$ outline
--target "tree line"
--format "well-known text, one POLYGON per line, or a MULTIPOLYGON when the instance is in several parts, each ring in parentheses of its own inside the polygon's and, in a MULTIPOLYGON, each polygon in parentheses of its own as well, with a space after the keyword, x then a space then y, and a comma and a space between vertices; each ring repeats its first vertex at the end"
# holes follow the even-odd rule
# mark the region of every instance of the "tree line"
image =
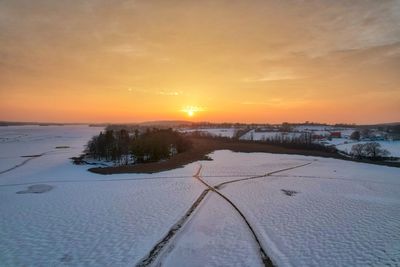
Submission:
POLYGON ((364 158, 368 159, 377 160, 382 159, 389 156, 391 154, 387 150, 382 148, 380 144, 376 142, 367 142, 369 143, 357 144, 353 145, 350 152, 351 156, 357 159, 364 159, 364 158))
POLYGON ((92 158, 98 160, 114 161, 119 164, 125 164, 149 162, 157 161, 168 158, 173 155, 190 149, 191 145, 190 141, 179 133, 170 129, 148 129, 141 133, 138 129, 132 130, 121 129, 117 130, 109 129, 92 138, 87 145, 87 155, 92 158))

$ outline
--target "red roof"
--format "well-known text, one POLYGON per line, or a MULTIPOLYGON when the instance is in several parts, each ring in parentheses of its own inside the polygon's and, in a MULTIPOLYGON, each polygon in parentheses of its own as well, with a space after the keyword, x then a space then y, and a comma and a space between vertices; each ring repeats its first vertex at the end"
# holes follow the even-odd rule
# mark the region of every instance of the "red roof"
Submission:
POLYGON ((341 136, 341 132, 330 132, 331 137, 335 137, 340 138, 341 136))

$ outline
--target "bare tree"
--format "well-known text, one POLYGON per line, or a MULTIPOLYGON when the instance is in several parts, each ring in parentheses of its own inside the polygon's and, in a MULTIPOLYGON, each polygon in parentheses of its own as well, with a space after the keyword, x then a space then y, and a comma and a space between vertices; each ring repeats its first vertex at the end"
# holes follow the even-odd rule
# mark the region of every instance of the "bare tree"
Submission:
POLYGON ((369 138, 371 133, 370 129, 366 128, 362 129, 360 134, 362 138, 369 138))
POLYGON ((360 140, 360 132, 359 131, 355 131, 351 134, 350 139, 353 140, 358 140, 356 141, 360 140))
POLYGON ((388 156, 390 153, 385 149, 381 148, 381 146, 379 143, 375 142, 371 142, 364 144, 364 151, 366 156, 374 159, 388 156))
POLYGON ((376 159, 389 156, 390 154, 387 150, 382 148, 380 144, 376 142, 367 142, 369 143, 361 144, 356 144, 352 146, 351 153, 352 156, 359 159, 363 158, 367 158, 376 159))
POLYGON ((352 146, 351 151, 351 155, 355 158, 362 159, 360 158, 364 157, 364 145, 362 144, 356 144, 352 146))

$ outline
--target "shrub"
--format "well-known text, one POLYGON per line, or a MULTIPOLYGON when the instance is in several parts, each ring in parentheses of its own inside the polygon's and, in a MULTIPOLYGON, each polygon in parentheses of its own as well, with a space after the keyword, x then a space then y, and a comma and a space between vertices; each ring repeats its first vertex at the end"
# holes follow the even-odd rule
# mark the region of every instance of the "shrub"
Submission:
POLYGON ((355 140, 359 141, 361 136, 360 137, 360 133, 359 131, 355 131, 351 134, 350 138, 351 140, 355 140))
POLYGON ((388 157, 390 154, 387 150, 382 148, 380 144, 376 142, 367 142, 369 143, 360 144, 356 144, 352 146, 351 152, 350 154, 355 158, 361 159, 363 158, 367 158, 375 160, 385 158, 383 157, 388 157))

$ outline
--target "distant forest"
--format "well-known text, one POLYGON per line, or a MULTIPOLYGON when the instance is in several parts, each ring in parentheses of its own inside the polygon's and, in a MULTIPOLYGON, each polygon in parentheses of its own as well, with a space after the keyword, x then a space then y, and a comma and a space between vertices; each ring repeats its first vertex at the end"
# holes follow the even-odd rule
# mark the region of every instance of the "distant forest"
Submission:
POLYGON ((169 158, 175 154, 183 152, 191 148, 191 142, 181 134, 171 129, 152 129, 148 128, 143 132, 141 132, 137 129, 130 131, 123 129, 115 130, 109 129, 92 138, 87 145, 87 154, 94 159, 101 160, 114 161, 120 164, 142 163, 147 162, 153 162, 169 158))

